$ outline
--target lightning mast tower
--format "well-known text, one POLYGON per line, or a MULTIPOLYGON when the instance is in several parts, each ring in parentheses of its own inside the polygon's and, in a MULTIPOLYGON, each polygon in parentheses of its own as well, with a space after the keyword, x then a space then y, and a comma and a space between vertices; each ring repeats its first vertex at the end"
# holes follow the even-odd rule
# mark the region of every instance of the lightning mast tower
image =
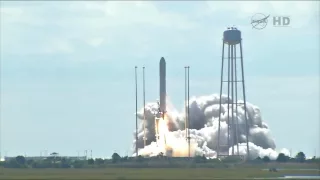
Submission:
POLYGON ((239 155, 239 143, 245 143, 247 151, 247 157, 249 157, 249 147, 248 143, 249 125, 247 114, 246 97, 245 92, 244 70, 243 66, 242 43, 241 32, 234 27, 229 27, 223 34, 222 54, 221 75, 219 113, 218 141, 217 148, 217 157, 226 156, 230 156, 229 149, 231 146, 231 155, 235 155, 234 151, 234 147, 237 146, 237 155, 239 155), (229 98, 227 104, 227 117, 226 122, 228 126, 227 133, 227 144, 222 144, 221 139, 221 108, 222 104, 221 100, 223 91, 223 84, 227 82, 227 93, 229 98), (239 125, 238 118, 238 108, 243 108, 245 117, 245 122, 240 124, 239 125), (245 142, 239 140, 238 136, 241 125, 245 131, 246 137, 245 142), (242 89, 243 101, 242 103, 238 102, 238 83, 242 83, 240 85, 242 89), (241 61, 240 62, 240 73, 241 79, 238 81, 237 62, 241 61), (225 69, 227 69, 227 80, 224 80, 224 73, 225 69), (237 57, 237 49, 240 50, 240 55, 241 56, 237 57), (227 68, 223 67, 226 60, 227 62, 227 68), (225 45, 227 48, 227 52, 225 50, 225 45), (226 57, 224 56, 227 53, 226 57))
POLYGON ((138 113, 137 115, 138 111, 138 107, 136 106, 138 106, 137 102, 138 104, 137 96, 138 96, 137 92, 138 94, 137 81, 137 66, 135 66, 135 108, 136 116, 135 114, 136 125, 136 129, 135 136, 136 140, 135 149, 136 153, 136 157, 138 157, 138 113))
POLYGON ((145 104, 146 106, 145 101, 145 67, 143 67, 143 108, 144 106, 143 115, 143 120, 144 136, 143 138, 144 142, 144 148, 146 145, 146 139, 147 141, 146 134, 146 119, 145 112, 146 114, 145 104))
POLYGON ((189 118, 190 116, 190 109, 189 105, 190 101, 189 86, 189 72, 190 66, 185 66, 185 133, 186 139, 188 143, 188 155, 189 159, 191 157, 190 146, 190 122, 189 118))

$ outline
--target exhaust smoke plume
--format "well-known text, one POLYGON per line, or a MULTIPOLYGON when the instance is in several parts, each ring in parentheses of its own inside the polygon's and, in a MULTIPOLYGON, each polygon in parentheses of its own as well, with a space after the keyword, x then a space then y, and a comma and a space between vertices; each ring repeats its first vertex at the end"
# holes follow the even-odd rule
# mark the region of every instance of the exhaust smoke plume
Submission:
MULTIPOLYGON (((188 143, 186 138, 185 123, 185 113, 180 113, 171 106, 167 100, 167 112, 164 120, 159 122, 159 140, 156 142, 155 131, 155 115, 158 111, 158 107, 157 103, 147 103, 146 107, 146 148, 143 140, 144 135, 143 120, 143 107, 138 113, 138 117, 141 125, 138 131, 138 140, 137 145, 139 150, 139 155, 146 156, 155 156, 161 153, 175 157, 187 157, 189 153, 188 143)), ((220 97, 217 93, 209 96, 194 97, 190 99, 189 105, 190 109, 190 152, 191 156, 200 155, 204 155, 209 158, 215 158, 217 145, 218 131, 219 107, 219 101, 220 97)), ((276 146, 274 140, 270 135, 270 131, 266 123, 262 121, 260 109, 256 106, 247 102, 247 109, 249 129, 249 142, 250 160, 259 157, 269 156, 273 160, 277 158, 278 154, 275 150, 276 146)), ((246 140, 244 110, 244 104, 239 104, 237 109, 238 113, 234 115, 235 120, 237 119, 240 125, 236 132, 238 133, 239 151, 239 155, 246 155, 246 140)), ((220 144, 227 144, 227 120, 228 108, 227 103, 232 100, 223 94, 222 99, 220 139, 220 144)), ((231 152, 231 147, 227 147, 221 152, 231 152)), ((234 148, 235 155, 237 153, 236 144, 233 144, 234 148)), ((289 151, 285 149, 281 151, 287 155, 289 151)), ((231 104, 229 108, 231 120, 231 104)), ((136 143, 134 139, 133 144, 135 148, 136 143)), ((234 112, 236 111, 234 106, 234 112)))

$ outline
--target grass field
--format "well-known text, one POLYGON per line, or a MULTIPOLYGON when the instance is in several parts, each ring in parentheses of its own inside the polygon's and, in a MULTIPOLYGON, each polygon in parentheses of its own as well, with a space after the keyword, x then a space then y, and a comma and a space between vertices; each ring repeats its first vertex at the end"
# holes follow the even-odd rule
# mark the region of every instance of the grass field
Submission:
MULTIPOLYGON (((155 179, 204 179, 227 178, 237 179, 250 178, 273 177, 277 177, 287 175, 318 175, 320 174, 319 170, 298 170, 293 168, 274 172, 265 171, 260 167, 245 167, 223 168, 124 168, 80 169, 0 169, 0 179, 24 179, 22 180, 31 179, 63 179, 67 180, 72 179, 76 180, 85 179, 155 179)), ((318 169, 319 167, 315 166, 314 168, 318 169)), ((283 167, 278 167, 279 168, 285 168, 283 167)))

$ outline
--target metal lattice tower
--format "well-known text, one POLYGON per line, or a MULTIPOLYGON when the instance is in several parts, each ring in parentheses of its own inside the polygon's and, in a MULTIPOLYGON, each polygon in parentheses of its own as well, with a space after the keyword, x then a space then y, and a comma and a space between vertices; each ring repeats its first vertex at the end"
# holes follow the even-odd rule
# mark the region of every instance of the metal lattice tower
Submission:
POLYGON ((249 149, 248 140, 249 128, 246 101, 245 91, 244 70, 243 65, 242 46, 241 31, 240 31, 233 27, 232 27, 223 32, 223 36, 222 53, 221 76, 220 92, 219 113, 218 141, 217 148, 217 157, 226 156, 230 156, 229 149, 232 146, 231 155, 239 155, 239 143, 245 143, 247 151, 247 157, 249 157, 249 149), (227 105, 227 114, 226 123, 228 124, 227 135, 227 143, 221 142, 221 119, 222 107, 221 109, 222 102, 221 102, 223 91, 223 85, 227 82, 227 94, 229 98, 227 105), (239 124, 238 117, 238 108, 243 108, 244 111, 245 121, 239 124), (238 89, 239 91, 238 83, 240 83, 240 89, 242 88, 243 103, 238 102, 238 89), (243 139, 239 139, 239 131, 243 131, 247 138, 243 139), (227 79, 224 78, 224 71, 227 71, 227 79), (237 66, 239 63, 240 60, 240 67, 237 73, 237 66), (234 149, 235 145, 237 149, 237 154, 234 153, 234 149), (240 54, 241 55, 237 56, 237 49, 240 50, 240 54), (224 63, 227 63, 227 67, 224 69, 224 63), (238 79, 238 75, 240 75, 241 79, 238 79))

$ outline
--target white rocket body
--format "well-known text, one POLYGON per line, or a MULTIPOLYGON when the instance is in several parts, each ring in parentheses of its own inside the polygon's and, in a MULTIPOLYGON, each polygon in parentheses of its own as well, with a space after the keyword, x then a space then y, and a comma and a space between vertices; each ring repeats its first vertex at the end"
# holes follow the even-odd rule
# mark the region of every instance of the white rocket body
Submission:
POLYGON ((162 114, 166 113, 166 63, 164 58, 162 57, 159 64, 159 68, 160 84, 160 110, 162 114))

